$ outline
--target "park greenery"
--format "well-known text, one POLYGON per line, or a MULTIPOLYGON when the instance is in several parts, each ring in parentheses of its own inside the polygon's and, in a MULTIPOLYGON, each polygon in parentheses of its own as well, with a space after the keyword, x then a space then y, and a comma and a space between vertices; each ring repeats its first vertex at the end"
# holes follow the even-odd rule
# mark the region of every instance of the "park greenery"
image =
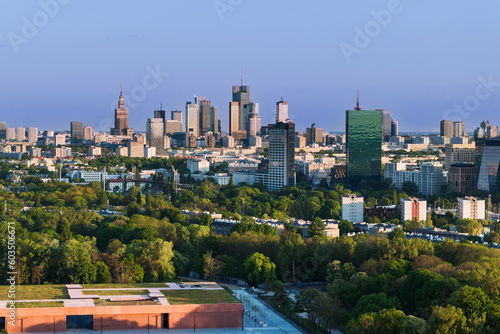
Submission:
MULTIPOLYGON (((351 333, 500 333, 500 250, 466 241, 459 243, 448 240, 438 243, 417 239, 407 239, 400 228, 387 235, 356 234, 333 239, 324 236, 322 219, 340 219, 340 198, 352 191, 339 185, 335 189, 286 187, 280 191, 268 191, 261 185, 219 186, 209 180, 193 183, 192 189, 177 189, 170 178, 163 179, 163 190, 154 195, 147 189, 143 191, 135 186, 125 193, 110 193, 102 191, 102 184, 77 185, 59 182, 43 183, 38 177, 26 177, 18 187, 2 180, 0 187, 0 249, 7 249, 8 223, 13 222, 16 228, 16 265, 19 285, 117 283, 164 282, 193 271, 213 280, 223 277, 244 279, 252 286, 259 285, 274 291, 273 303, 298 312, 305 312, 310 322, 325 331, 335 328, 351 333), (211 227, 212 219, 205 211, 222 214, 224 218, 240 219, 229 236, 215 235, 211 227), (288 297, 288 286, 300 282, 322 282, 324 289, 303 289, 292 302, 288 297), (283 231, 279 234, 276 228, 255 223, 255 218, 272 219, 285 222, 283 231), (312 221, 307 233, 293 226, 292 218, 312 221), (124 214, 100 215, 97 211, 109 206, 124 214), (188 215, 187 211, 200 213, 188 215)), ((362 184, 357 192, 365 197, 365 204, 398 204, 407 194, 384 184, 362 184)), ((455 224, 460 231, 477 234, 490 222, 458 220, 452 214, 443 216, 429 215, 425 225, 445 227, 455 224)), ((168 168, 173 165, 180 165, 180 159, 160 160, 155 164, 147 159, 114 161, 112 157, 89 161, 94 167, 105 168, 124 162, 127 168, 168 168)), ((0 279, 6 283, 7 252, 0 252, 0 279)), ((339 225, 342 233, 354 232, 353 225, 342 220, 339 225)), ((500 226, 492 226, 491 243, 500 240, 500 226)), ((418 227, 414 222, 403 222, 403 228, 409 230, 418 227)))

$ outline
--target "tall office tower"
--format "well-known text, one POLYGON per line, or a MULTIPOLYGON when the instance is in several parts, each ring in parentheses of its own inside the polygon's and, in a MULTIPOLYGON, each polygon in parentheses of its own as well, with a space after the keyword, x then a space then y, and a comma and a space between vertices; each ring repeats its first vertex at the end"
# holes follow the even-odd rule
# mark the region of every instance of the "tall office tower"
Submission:
POLYGON ((269 124, 269 161, 266 173, 256 173, 256 182, 262 181, 266 185, 269 190, 279 190, 285 186, 295 186, 295 150, 294 145, 295 127, 295 123, 286 123, 280 122, 276 124, 269 124))
POLYGON ((475 165, 472 163, 457 163, 451 165, 448 171, 447 176, 447 182, 450 187, 450 191, 454 193, 466 194, 470 193, 475 190, 476 185, 475 182, 475 165))
POLYGON ((92 141, 93 139, 93 128, 90 126, 85 126, 84 129, 84 140, 87 141, 92 141))
POLYGON ((212 131, 211 130, 211 112, 212 114, 211 106, 211 102, 208 100, 203 100, 199 102, 199 128, 200 130, 199 135, 204 136, 206 132, 212 131))
POLYGON ((181 123, 181 129, 182 127, 182 121, 183 123, 182 116, 182 111, 176 110, 175 111, 171 111, 171 120, 179 121, 180 125, 181 123))
POLYGON ((162 105, 160 105, 160 109, 154 111, 154 118, 161 118, 163 121, 164 123, 166 120, 166 114, 165 110, 162 109, 162 105))
POLYGON ((346 149, 347 181, 349 185, 357 186, 361 180, 380 182, 382 181, 382 148, 382 110, 361 110, 359 107, 359 98, 357 106, 354 110, 346 110, 346 149))
POLYGON ((128 156, 131 157, 144 157, 144 144, 142 143, 130 141, 127 144, 128 152, 128 156))
POLYGON ((420 178, 420 186, 419 188, 420 192, 426 196, 431 196, 436 194, 440 194, 442 186, 446 183, 446 175, 441 165, 437 165, 430 163, 424 163, 421 165, 420 178))
POLYGON ((74 144, 79 144, 83 142, 84 136, 83 127, 83 123, 81 122, 72 122, 70 123, 71 131, 71 143, 74 144))
POLYGON ((491 193, 499 192, 500 188, 500 138, 495 139, 485 139, 476 141, 476 170, 477 190, 482 190, 491 193))
POLYGON ((0 122, 0 140, 5 140, 6 138, 6 123, 4 122, 0 122))
POLYGON ((166 120, 165 123, 165 134, 169 134, 171 135, 175 133, 176 132, 181 132, 182 130, 181 126, 181 122, 177 120, 166 120))
POLYGON ((207 131, 209 132, 205 133, 205 147, 214 148, 215 146, 215 138, 212 132, 211 131, 207 131))
POLYGON ((398 128, 398 121, 397 121, 393 119, 392 118, 391 125, 391 136, 397 136, 399 135, 398 128))
POLYGON ((281 122, 285 122, 288 117, 288 101, 283 101, 283 99, 281 96, 281 101, 277 102, 276 105, 276 123, 281 122))
POLYGON ((157 154, 161 154, 164 150, 164 122, 162 118, 148 118, 146 126, 146 140, 149 147, 155 147, 157 154))
POLYGON ((38 140, 38 128, 34 127, 29 127, 28 130, 28 144, 36 144, 38 140))
POLYGON ((232 96, 233 98, 230 104, 229 116, 230 122, 230 135, 236 139, 246 139, 248 135, 247 133, 248 129, 248 121, 249 117, 248 112, 250 111, 248 105, 250 103, 250 99, 249 86, 244 86, 243 84, 240 86, 232 86, 232 96))
POLYGON ((440 123, 440 136, 450 138, 454 137, 453 136, 454 129, 453 126, 453 122, 449 120, 442 120, 440 123))
POLYGON ((453 122, 453 137, 460 137, 464 136, 465 131, 464 128, 464 122, 453 122))
POLYGON ((197 98, 195 98, 195 103, 190 102, 186 102, 186 132, 189 133, 193 133, 195 137, 199 137, 199 106, 197 102, 197 98))
POLYGON ((6 128, 6 139, 7 141, 11 140, 15 140, 16 138, 16 129, 14 128, 6 128))
POLYGON ((387 111, 383 109, 380 109, 382 113, 382 129, 383 141, 385 142, 389 142, 391 138, 392 132, 392 119, 391 114, 387 111))
POLYGON ((219 130, 220 125, 220 121, 218 117, 218 107, 211 107, 210 116, 210 130, 214 135, 218 136, 219 132, 220 134, 220 128, 219 130))
POLYGON ((308 146, 314 144, 322 144, 323 142, 323 129, 321 128, 316 128, 316 126, 314 122, 310 127, 306 128, 306 145, 308 146))
POLYGON ((24 127, 17 127, 16 130, 16 141, 21 142, 25 140, 26 140, 26 131, 24 127))
POLYGON ((117 135, 132 136, 132 129, 128 127, 128 110, 125 106, 122 91, 121 89, 119 98, 118 107, 115 111, 115 127, 110 129, 111 135, 117 135))
POLYGON ((259 116, 259 105, 260 104, 251 102, 245 106, 246 112, 247 117, 248 115, 247 126, 247 139, 250 137, 260 135, 261 121, 260 117, 259 116))

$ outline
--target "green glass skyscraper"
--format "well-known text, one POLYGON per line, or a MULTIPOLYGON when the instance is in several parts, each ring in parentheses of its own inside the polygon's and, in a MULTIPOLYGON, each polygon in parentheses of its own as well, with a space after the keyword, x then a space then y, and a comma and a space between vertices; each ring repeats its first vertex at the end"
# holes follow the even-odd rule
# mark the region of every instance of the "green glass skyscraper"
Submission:
POLYGON ((346 110, 346 142, 347 184, 353 186, 357 186, 361 180, 380 182, 382 181, 382 164, 381 160, 382 156, 382 110, 361 110, 359 107, 359 99, 355 110, 346 110))

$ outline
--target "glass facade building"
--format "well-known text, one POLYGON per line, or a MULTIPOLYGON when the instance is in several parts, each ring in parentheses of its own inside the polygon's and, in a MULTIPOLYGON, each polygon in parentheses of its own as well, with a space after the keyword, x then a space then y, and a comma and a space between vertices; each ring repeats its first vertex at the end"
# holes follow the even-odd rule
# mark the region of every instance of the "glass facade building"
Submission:
POLYGON ((348 185, 356 186, 361 180, 380 182, 382 181, 382 164, 381 160, 382 156, 382 110, 355 110, 346 110, 346 143, 347 150, 346 154, 347 164, 347 181, 348 185))
POLYGON ((499 171, 500 165, 500 139, 487 139, 485 140, 480 140, 476 141, 476 155, 477 159, 476 164, 476 171, 477 189, 487 191, 490 193, 497 193, 500 189, 499 171))

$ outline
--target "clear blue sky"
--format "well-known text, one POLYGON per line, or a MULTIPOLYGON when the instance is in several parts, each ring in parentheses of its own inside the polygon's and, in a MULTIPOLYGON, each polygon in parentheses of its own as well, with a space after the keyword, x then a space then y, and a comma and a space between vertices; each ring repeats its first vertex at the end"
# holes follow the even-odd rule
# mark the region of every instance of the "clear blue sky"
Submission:
POLYGON ((500 83, 486 86, 477 79, 500 82, 499 1, 427 0, 401 0, 397 6, 394 1, 286 0, 172 0, 138 1, 120 0, 92 1, 61 0, 57 13, 49 16, 40 3, 52 3, 57 0, 27 1, 5 0, 0 3, 0 121, 6 121, 8 126, 37 126, 41 129, 68 129, 70 121, 76 120, 108 132, 121 82, 125 94, 144 92, 144 78, 157 67, 169 76, 160 75, 158 85, 152 79, 145 83, 150 89, 144 99, 139 94, 134 109, 129 105, 130 127, 144 131, 146 120, 162 102, 165 110, 184 109, 185 103, 195 95, 208 97, 218 108, 223 130, 227 130, 231 86, 240 84, 240 70, 243 65, 244 83, 250 85, 252 101, 259 102, 263 125, 273 121, 275 104, 281 95, 289 101, 290 115, 300 131, 313 122, 327 131, 344 131, 346 110, 355 107, 356 90, 360 89, 361 107, 365 109, 385 108, 398 120, 401 131, 437 131, 440 119, 447 118, 464 121, 467 130, 472 130, 484 119, 500 126, 500 83), (379 23, 371 11, 392 10, 391 18, 379 23), (369 41, 356 40, 357 29, 370 34, 369 41), (470 111, 446 111, 455 105, 465 104, 470 111), (356 52, 346 56, 345 45, 358 48, 356 52), (29 24, 39 25, 35 33, 26 28, 29 24))

